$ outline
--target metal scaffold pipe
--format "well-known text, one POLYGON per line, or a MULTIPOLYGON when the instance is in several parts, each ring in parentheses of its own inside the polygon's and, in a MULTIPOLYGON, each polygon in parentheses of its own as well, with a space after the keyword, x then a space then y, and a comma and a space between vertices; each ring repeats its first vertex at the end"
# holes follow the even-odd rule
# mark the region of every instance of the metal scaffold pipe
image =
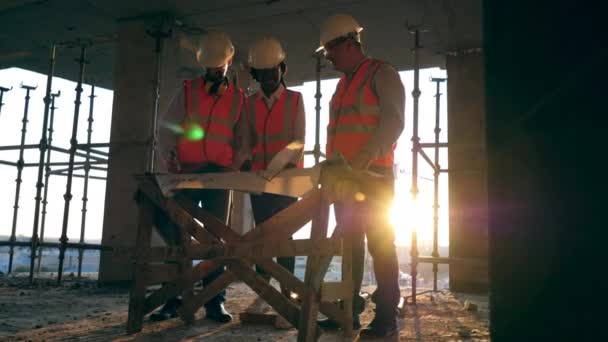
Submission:
MULTIPOLYGON (((422 47, 420 44, 420 29, 417 27, 408 27, 408 31, 414 35, 414 47, 412 50, 414 57, 414 88, 412 92, 413 100, 413 127, 412 140, 412 174, 411 193, 413 203, 417 203, 418 191, 418 155, 420 139, 418 133, 419 103, 419 98, 421 94, 419 86, 419 73, 420 69, 419 60, 419 51, 422 47)), ((416 304, 417 276, 417 265, 418 261, 417 230, 419 228, 414 226, 412 230, 410 258, 411 256, 411 271, 410 271, 412 286, 412 304, 416 304)))
POLYGON ((20 193, 22 180, 22 173, 24 165, 24 161, 23 158, 28 119, 29 104, 31 91, 36 89, 38 86, 29 86, 21 84, 21 88, 26 90, 25 101, 22 123, 21 140, 19 151, 19 158, 17 162, 17 173, 15 195, 13 210, 13 216, 10 241, 11 245, 9 251, 9 258, 8 273, 12 272, 14 252, 14 244, 16 240, 16 231, 18 215, 20 193))
POLYGON ((71 190, 72 185, 74 161, 78 142, 77 141, 77 137, 78 121, 81 102, 82 88, 84 80, 87 46, 82 46, 79 61, 79 76, 76 91, 75 107, 73 121, 70 152, 66 188, 66 192, 64 196, 65 201, 64 206, 62 230, 60 241, 59 262, 57 279, 57 283, 61 283, 63 272, 63 265, 68 239, 67 232, 69 217, 70 202, 72 198, 71 190))
POLYGON ((163 47, 162 40, 170 36, 171 34, 171 30, 164 32, 162 30, 167 18, 163 18, 162 22, 161 22, 157 31, 152 32, 148 31, 147 33, 155 39, 155 66, 156 70, 155 74, 153 94, 153 110, 150 130, 148 158, 146 170, 148 172, 153 173, 155 169, 156 148, 157 140, 157 127, 159 111, 161 83, 162 61, 162 49, 163 47))
POLYGON ((35 208, 34 215, 34 220, 31 241, 30 262, 29 279, 30 285, 33 281, 34 267, 37 249, 38 239, 38 230, 42 189, 44 185, 42 182, 43 179, 45 155, 47 150, 47 134, 49 114, 51 103, 51 91, 53 74, 54 74, 56 48, 53 43, 50 50, 49 70, 47 76, 46 90, 44 100, 44 109, 42 130, 40 142, 40 147, 38 172, 36 186, 35 208))
MULTIPOLYGON (((40 232, 40 243, 44 243, 44 236, 45 232, 47 208, 48 200, 49 178, 51 174, 51 169, 50 165, 51 159, 51 154, 52 150, 50 148, 46 155, 45 172, 45 176, 44 185, 45 183, 42 205, 41 229, 40 232)), ((61 92, 59 90, 56 94, 51 94, 51 101, 50 116, 48 132, 48 146, 52 145, 53 136, 54 130, 54 119, 55 109, 58 109, 55 105, 55 99, 60 96, 61 92)), ((43 249, 41 244, 38 249, 38 256, 37 265, 36 269, 38 274, 40 272, 42 255, 43 249)))
POLYGON ((9 88, 3 87, 0 86, 0 115, 1 115, 3 104, 4 106, 3 99, 4 93, 12 90, 12 87, 9 88))
MULTIPOLYGON (((87 211, 88 193, 89 173, 91 168, 90 162, 90 150, 86 150, 86 156, 84 170, 84 182, 82 202, 82 206, 81 227, 79 243, 82 244, 84 243, 85 230, 86 222, 87 211)), ((87 135, 87 144, 91 144, 92 128, 94 120, 93 118, 94 100, 96 96, 95 93, 95 86, 93 83, 91 86, 91 93, 89 97, 90 101, 89 106, 89 111, 87 135)), ((80 248, 78 258, 78 277, 81 278, 83 255, 84 251, 83 248, 80 248)))
MULTIPOLYGON (((439 144, 441 128, 440 127, 440 102, 441 94, 440 89, 441 83, 447 80, 444 78, 431 78, 431 81, 436 83, 435 106, 435 127, 434 132, 435 136, 434 157, 434 192, 433 215, 433 245, 432 258, 439 258, 440 256, 438 249, 438 223, 439 219, 438 215, 439 205, 439 178, 440 174, 439 153, 439 144)), ((437 291, 438 263, 433 261, 433 291, 437 291)))
POLYGON ((321 87, 321 74, 322 68, 321 57, 322 57, 321 53, 315 53, 316 61, 316 92, 315 97, 316 101, 315 110, 315 140, 314 151, 315 165, 319 164, 320 154, 321 156, 320 145, 320 127, 321 105, 321 100, 322 96, 321 87))

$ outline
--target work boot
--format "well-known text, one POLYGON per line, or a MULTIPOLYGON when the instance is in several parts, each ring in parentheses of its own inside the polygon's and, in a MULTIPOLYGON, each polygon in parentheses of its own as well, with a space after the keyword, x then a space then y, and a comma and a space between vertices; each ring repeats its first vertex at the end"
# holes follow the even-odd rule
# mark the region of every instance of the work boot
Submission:
POLYGON ((225 306, 221 303, 213 304, 206 307, 206 318, 220 323, 229 323, 232 319, 232 315, 226 311, 225 306))
POLYGON ((395 316, 380 315, 379 316, 377 312, 376 315, 370 324, 360 332, 360 338, 363 339, 368 338, 372 339, 377 338, 386 338, 393 337, 397 336, 398 332, 397 327, 397 320, 395 316))
POLYGON ((182 301, 178 298, 171 298, 166 302, 160 310, 150 315, 150 321, 163 321, 169 319, 174 318, 178 316, 177 312, 177 308, 181 305, 182 301))

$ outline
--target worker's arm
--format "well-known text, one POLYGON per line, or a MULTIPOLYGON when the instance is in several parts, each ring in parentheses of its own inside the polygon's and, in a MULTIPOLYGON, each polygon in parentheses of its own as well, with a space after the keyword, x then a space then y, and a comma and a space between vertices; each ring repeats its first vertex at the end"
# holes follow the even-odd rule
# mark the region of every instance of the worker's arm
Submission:
POLYGON ((233 151, 233 160, 232 169, 239 170, 244 166, 251 163, 252 155, 252 150, 256 143, 257 137, 254 124, 252 123, 252 119, 248 109, 249 109, 247 98, 244 97, 244 101, 241 107, 241 111, 239 115, 239 118, 234 128, 233 151))
POLYGON ((356 169, 366 169, 372 161, 392 151, 393 144, 396 143, 404 128, 405 118, 405 93, 404 86, 397 71, 390 64, 382 64, 378 69, 372 81, 372 87, 379 99, 380 114, 378 126, 375 132, 367 143, 357 155, 353 159, 351 166, 356 169))
MULTIPOLYGON (((300 94, 299 98, 298 96, 297 110, 294 123, 294 133, 293 140, 297 140, 301 141, 303 145, 305 144, 306 128, 305 113, 305 109, 303 101, 303 96, 300 94)), ((302 150, 302 154, 299 159, 303 158, 304 147, 302 150)))

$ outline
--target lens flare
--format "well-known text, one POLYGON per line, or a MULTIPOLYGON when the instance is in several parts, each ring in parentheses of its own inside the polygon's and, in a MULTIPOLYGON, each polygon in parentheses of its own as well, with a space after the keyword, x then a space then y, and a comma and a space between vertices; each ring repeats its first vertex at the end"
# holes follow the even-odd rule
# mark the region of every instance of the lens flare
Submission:
POLYGON ((199 125, 195 123, 191 123, 185 132, 184 134, 185 138, 189 140, 194 141, 202 140, 205 136, 205 132, 203 128, 199 125))

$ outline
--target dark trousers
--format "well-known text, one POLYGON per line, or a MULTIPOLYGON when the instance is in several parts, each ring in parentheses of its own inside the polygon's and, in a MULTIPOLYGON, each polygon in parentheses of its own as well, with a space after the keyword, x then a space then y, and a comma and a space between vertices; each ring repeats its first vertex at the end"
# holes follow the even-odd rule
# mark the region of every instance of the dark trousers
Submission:
MULTIPOLYGON (((208 211, 223 222, 227 224, 228 215, 230 204, 230 191, 221 189, 206 189, 202 190, 196 189, 190 189, 186 190, 182 190, 176 193, 175 197, 185 197, 197 204, 208 211)), ((177 234, 177 230, 174 225, 167 216, 159 212, 156 219, 159 230, 164 239, 173 244, 178 244, 177 234)), ((225 272, 223 265, 202 279, 203 286, 206 286, 225 272)), ((224 290, 204 304, 206 308, 212 306, 217 305, 225 301, 226 291, 224 290)))
MULTIPOLYGON (((250 195, 255 224, 260 224, 267 220, 280 211, 286 208, 297 201, 297 198, 287 196, 265 193, 258 195, 252 194, 250 195)), ((278 257, 276 262, 293 274, 295 267, 295 257, 278 257)), ((256 265, 256 272, 268 279, 271 277, 260 267, 256 265)), ((287 294, 287 290, 283 289, 284 294, 287 294)))
MULTIPOLYGON (((385 317, 395 317, 400 295, 398 280, 399 271, 396 250, 394 242, 395 238, 393 228, 388 221, 388 213, 392 198, 382 199, 381 203, 370 201, 350 203, 338 203, 334 205, 337 224, 343 228, 345 234, 350 234, 353 238, 353 280, 354 284, 353 303, 353 315, 359 315, 364 309, 365 300, 359 296, 364 270, 365 246, 365 237, 367 237, 368 250, 373 260, 374 271, 377 282, 377 288, 372 296, 372 300, 376 305, 376 316, 385 317)), ((393 189, 393 181, 391 177, 389 186, 393 189)))

